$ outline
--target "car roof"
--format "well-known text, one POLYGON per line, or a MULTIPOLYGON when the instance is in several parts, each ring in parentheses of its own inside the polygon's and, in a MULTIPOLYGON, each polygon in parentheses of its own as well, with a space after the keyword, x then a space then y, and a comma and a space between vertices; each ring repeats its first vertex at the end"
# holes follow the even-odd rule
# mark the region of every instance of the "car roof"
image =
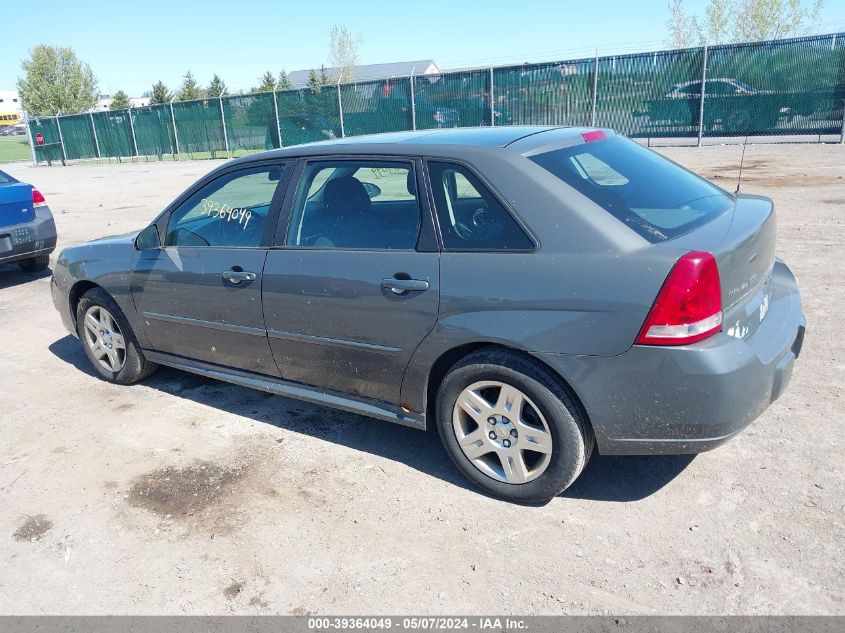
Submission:
POLYGON ((482 151, 499 151, 517 143, 521 153, 534 147, 547 144, 552 136, 558 141, 570 138, 580 140, 580 134, 591 128, 546 126, 502 126, 496 127, 453 128, 395 132, 313 142, 251 155, 240 159, 245 162, 277 157, 286 157, 356 154, 425 155, 446 156, 461 150, 482 151))

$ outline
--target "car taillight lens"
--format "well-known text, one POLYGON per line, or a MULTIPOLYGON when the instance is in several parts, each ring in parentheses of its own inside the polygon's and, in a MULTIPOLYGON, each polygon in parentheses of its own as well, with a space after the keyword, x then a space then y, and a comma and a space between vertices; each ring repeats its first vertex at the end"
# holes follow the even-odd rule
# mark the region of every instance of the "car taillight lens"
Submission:
POLYGON ((37 189, 33 189, 32 192, 33 203, 33 207, 38 207, 46 205, 46 201, 43 195, 37 189))
POLYGON ((707 252, 690 252, 680 258, 670 272, 659 293, 635 342, 641 345, 685 345, 706 339, 722 329, 721 283, 717 264, 712 254, 707 252))
POLYGON ((443 115, 438 111, 433 114, 433 120, 439 123, 443 121, 443 115))

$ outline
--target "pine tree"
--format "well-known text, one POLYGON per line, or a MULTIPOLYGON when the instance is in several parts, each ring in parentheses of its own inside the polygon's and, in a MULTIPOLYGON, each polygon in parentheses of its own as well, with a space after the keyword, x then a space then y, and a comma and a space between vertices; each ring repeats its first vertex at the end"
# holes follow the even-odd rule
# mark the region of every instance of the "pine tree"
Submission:
POLYGON ((254 88, 251 92, 270 92, 274 89, 275 83, 274 76, 272 72, 268 70, 259 78, 259 83, 258 87, 254 88))
POLYGON ((294 88, 294 87, 287 74, 283 68, 282 71, 279 73, 277 89, 280 90, 288 90, 294 88))
POLYGON ((178 101, 184 101, 200 99, 204 97, 203 91, 202 90, 190 71, 188 71, 184 76, 182 85, 179 92, 178 97, 178 101))
POLYGON ((173 98, 172 94, 164 83, 160 80, 152 86, 150 102, 151 105, 168 103, 173 98))
POLYGON ((313 68, 308 71, 307 87, 312 93, 316 95, 320 93, 322 84, 320 79, 317 73, 313 68))
POLYGON ((321 65, 319 76, 319 81, 322 86, 330 85, 332 82, 324 65, 321 65))
POLYGON ((215 72, 208 87, 205 92, 208 97, 219 97, 222 93, 224 97, 228 92, 222 79, 215 72))
POLYGON ((129 98, 127 94, 122 90, 118 90, 113 96, 109 107, 112 110, 125 109, 131 107, 131 103, 129 98))

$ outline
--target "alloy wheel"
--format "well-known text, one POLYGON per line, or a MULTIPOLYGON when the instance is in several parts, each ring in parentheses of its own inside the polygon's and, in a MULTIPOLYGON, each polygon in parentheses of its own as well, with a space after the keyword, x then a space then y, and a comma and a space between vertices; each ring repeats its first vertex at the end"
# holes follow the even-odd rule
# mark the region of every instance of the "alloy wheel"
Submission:
POLYGON ((463 390, 457 398, 452 415, 453 429, 459 445, 465 455, 476 468, 489 477, 510 484, 522 484, 530 482, 543 474, 549 465, 553 449, 552 435, 545 417, 529 397, 516 387, 500 381, 484 381, 474 383, 463 390))
POLYGON ((102 367, 111 372, 116 373, 122 369, 126 359, 126 347, 124 337, 116 321, 111 313, 103 307, 98 305, 90 306, 84 316, 84 332, 87 345, 93 356, 102 367))

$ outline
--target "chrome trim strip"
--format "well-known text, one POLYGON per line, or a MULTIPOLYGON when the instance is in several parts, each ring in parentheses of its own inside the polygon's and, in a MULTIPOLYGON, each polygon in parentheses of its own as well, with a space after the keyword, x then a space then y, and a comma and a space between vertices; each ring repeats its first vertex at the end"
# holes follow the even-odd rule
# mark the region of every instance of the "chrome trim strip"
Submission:
POLYGON ((143 314, 144 318, 173 323, 190 325, 195 326, 250 335, 265 336, 267 331, 262 328, 258 328, 191 318, 145 311, 143 314))
POLYGON ((277 339, 336 346, 375 351, 390 354, 396 354, 401 352, 400 348, 391 347, 355 341, 295 333, 279 331, 268 329, 267 333, 269 337, 277 339))
POLYGON ((425 419, 415 414, 407 414, 387 403, 375 403, 358 400, 326 390, 319 390, 296 383, 291 383, 278 379, 256 375, 247 375, 236 370, 232 370, 168 354, 144 349, 144 355, 150 361, 192 373, 250 388, 323 406, 399 424, 421 430, 427 429, 425 419))

